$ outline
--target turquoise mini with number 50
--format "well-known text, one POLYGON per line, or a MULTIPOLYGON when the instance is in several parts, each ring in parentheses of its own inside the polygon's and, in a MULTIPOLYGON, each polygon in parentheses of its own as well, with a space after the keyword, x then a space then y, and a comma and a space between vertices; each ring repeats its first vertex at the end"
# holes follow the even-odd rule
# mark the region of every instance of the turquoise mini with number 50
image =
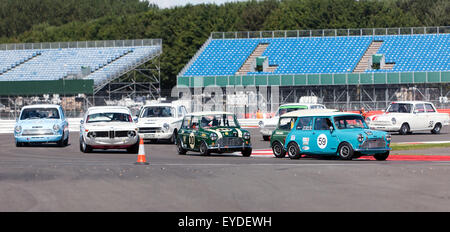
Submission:
POLYGON ((391 136, 389 133, 382 131, 370 130, 366 124, 363 117, 359 114, 339 112, 314 112, 312 111, 307 114, 303 114, 297 118, 295 124, 287 136, 284 147, 288 155, 292 159, 297 159, 304 155, 322 155, 335 156, 345 160, 349 160, 363 156, 373 156, 377 160, 385 160, 389 157, 391 136))

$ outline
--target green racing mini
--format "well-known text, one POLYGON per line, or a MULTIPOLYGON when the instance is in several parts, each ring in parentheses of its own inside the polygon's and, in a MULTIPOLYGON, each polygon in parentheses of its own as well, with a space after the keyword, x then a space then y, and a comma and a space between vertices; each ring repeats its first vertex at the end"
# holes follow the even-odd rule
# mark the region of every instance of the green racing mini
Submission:
POLYGON ((247 130, 241 129, 236 117, 233 113, 225 112, 213 111, 211 112, 201 112, 188 114, 183 119, 182 124, 177 136, 177 146, 179 154, 186 154, 187 151, 196 151, 205 156, 211 153, 229 153, 239 151, 241 151, 243 156, 247 157, 251 155, 252 149, 250 138, 250 134, 247 130))

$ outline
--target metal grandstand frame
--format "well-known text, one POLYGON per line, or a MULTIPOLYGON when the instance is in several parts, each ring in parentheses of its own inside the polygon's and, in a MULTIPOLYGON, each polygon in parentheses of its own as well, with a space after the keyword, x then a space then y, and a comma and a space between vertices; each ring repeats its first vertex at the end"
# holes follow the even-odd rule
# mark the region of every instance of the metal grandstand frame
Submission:
MULTIPOLYGON (((97 105, 104 105, 113 99, 117 99, 135 97, 140 95, 144 95, 149 99, 158 99, 161 93, 160 78, 161 71, 160 66, 160 56, 162 53, 162 39, 139 39, 137 40, 114 40, 92 41, 55 42, 47 43, 28 43, 0 44, 0 50, 50 49, 79 48, 127 47, 142 46, 159 46, 160 48, 137 62, 123 68, 117 73, 98 85, 93 86, 92 93, 68 94, 64 93, 52 94, 59 99, 52 98, 51 94, 32 94, 30 93, 25 96, 7 95, 0 96, 0 118, 13 118, 17 116, 17 112, 23 104, 28 104, 58 102, 63 103, 67 101, 72 102, 81 102, 82 107, 81 111, 75 108, 73 111, 67 110, 66 115, 74 117, 78 117, 86 107, 97 105), (2 112, 2 108, 8 111, 2 112)), ((65 78, 61 79, 64 83, 65 78)))

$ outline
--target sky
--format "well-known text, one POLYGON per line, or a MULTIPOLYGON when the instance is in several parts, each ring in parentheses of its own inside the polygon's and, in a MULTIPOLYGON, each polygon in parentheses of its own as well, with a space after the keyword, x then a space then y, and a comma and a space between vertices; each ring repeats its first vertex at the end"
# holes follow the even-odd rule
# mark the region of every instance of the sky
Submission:
POLYGON ((148 0, 148 2, 156 4, 161 8, 168 8, 176 6, 183 6, 189 3, 195 5, 195 4, 208 3, 215 3, 219 5, 220 4, 228 2, 247 1, 245 0, 148 0))

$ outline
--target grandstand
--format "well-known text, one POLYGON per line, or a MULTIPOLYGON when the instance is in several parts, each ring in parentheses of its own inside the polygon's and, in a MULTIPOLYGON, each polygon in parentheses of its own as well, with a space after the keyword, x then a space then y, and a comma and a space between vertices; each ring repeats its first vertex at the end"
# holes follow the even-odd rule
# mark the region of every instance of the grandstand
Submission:
POLYGON ((75 102, 75 98, 83 98, 83 107, 77 110, 81 112, 86 106, 106 104, 106 100, 119 99, 132 96, 146 96, 150 99, 158 99, 160 92, 160 80, 159 57, 162 53, 162 39, 144 39, 142 40, 92 41, 68 42, 42 43, 14 44, 0 44, 0 104, 7 106, 8 110, 15 113, 22 104, 32 104, 41 101, 48 102, 50 98, 48 95, 53 94, 56 98, 63 95, 70 102, 75 102), (28 99, 17 105, 17 98, 29 97, 28 99))
POLYGON ((435 27, 431 28, 400 28, 297 31, 247 32, 237 32, 213 33, 199 51, 179 74, 177 81, 178 86, 203 87, 210 85, 227 86, 276 86, 280 88, 281 103, 298 101, 301 96, 312 95, 319 97, 326 104, 335 108, 358 108, 362 106, 371 109, 384 108, 389 101, 406 98, 424 99, 436 102, 449 94, 450 72, 450 27, 435 27))
POLYGON ((53 81, 67 79, 93 80, 93 84, 94 92, 96 92, 107 83, 160 55, 162 51, 161 40, 130 40, 128 41, 94 41, 59 43, 21 44, 5 44, 0 47, 0 82, 15 82, 19 84, 20 81, 53 81))

